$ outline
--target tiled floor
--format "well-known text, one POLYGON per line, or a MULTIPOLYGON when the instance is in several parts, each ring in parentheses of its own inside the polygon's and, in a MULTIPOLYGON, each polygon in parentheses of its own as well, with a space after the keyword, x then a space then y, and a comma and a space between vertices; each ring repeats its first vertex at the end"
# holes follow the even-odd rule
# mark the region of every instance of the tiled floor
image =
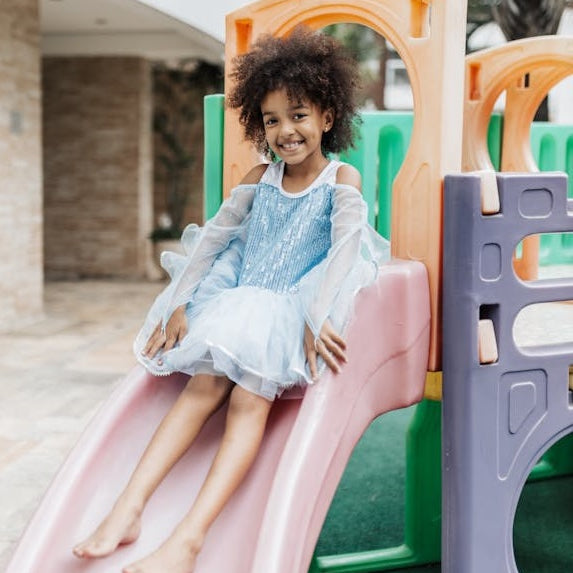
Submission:
POLYGON ((0 468, 0 571, 4 570, 19 537, 58 468, 93 414, 107 397, 117 381, 135 364, 130 346, 146 310, 161 287, 160 283, 89 282, 75 283, 48 283, 46 290, 45 318, 33 326, 5 335, 0 335, 0 468))
MULTIPOLYGON (((107 397, 116 383, 134 365, 131 344, 146 310, 161 287, 161 283, 87 282, 73 283, 48 283, 46 289, 45 318, 34 325, 0 337, 0 570, 4 570, 19 537, 62 461, 95 411, 107 397)), ((516 335, 521 344, 564 342, 573 342, 573 304, 553 304, 530 308, 522 313, 516 335)), ((554 270, 558 275, 573 278, 573 267, 554 270)))

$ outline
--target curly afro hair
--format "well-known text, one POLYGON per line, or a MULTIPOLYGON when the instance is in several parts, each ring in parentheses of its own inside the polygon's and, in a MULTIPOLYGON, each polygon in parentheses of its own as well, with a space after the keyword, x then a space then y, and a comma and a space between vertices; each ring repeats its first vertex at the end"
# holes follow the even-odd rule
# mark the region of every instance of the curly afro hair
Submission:
POLYGON ((231 108, 240 110, 240 122, 244 129, 245 138, 253 142, 259 152, 267 154, 268 150, 261 110, 262 101, 269 92, 286 88, 289 98, 295 101, 307 101, 317 106, 323 111, 331 109, 334 113, 334 125, 322 138, 322 149, 324 153, 337 153, 352 146, 354 135, 353 123, 357 114, 355 95, 359 82, 358 64, 340 43, 331 37, 299 26, 286 38, 264 36, 255 43, 249 52, 234 58, 231 76, 236 83, 227 98, 227 105, 231 108))

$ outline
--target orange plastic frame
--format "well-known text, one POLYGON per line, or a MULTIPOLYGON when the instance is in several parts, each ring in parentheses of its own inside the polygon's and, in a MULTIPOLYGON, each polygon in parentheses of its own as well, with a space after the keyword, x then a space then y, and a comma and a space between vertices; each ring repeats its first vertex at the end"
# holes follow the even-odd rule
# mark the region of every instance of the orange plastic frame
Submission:
MULTIPOLYGON (((366 25, 387 38, 397 50, 408 70, 413 93, 415 117, 410 147, 394 183, 392 215, 392 254, 396 257, 423 261, 428 269, 432 312, 431 345, 428 369, 440 370, 441 261, 442 253, 442 184, 445 173, 459 172, 461 165, 464 57, 466 10, 466 0, 359 0, 337 1, 311 0, 262 0, 229 14, 226 23, 226 61, 230 64, 235 55, 244 53, 261 34, 286 35, 301 23, 317 30, 333 23, 348 22, 366 25)), ((250 145, 244 142, 235 111, 227 110, 225 125, 225 159, 224 188, 226 195, 258 160, 250 145)), ((226 90, 232 82, 227 75, 226 90)))
MULTIPOLYGON (((551 88, 564 78, 573 73, 573 38, 560 36, 545 36, 511 42, 501 46, 474 53, 466 58, 466 75, 464 121, 464 141, 462 167, 464 171, 494 170, 487 148, 487 129, 494 105, 501 92, 506 91, 502 144, 501 171, 538 171, 531 151, 530 140, 530 127, 538 107, 551 88)), ((536 278, 538 266, 539 238, 531 235, 523 240, 522 258, 514 260, 516 272, 522 279, 531 280, 536 278)))

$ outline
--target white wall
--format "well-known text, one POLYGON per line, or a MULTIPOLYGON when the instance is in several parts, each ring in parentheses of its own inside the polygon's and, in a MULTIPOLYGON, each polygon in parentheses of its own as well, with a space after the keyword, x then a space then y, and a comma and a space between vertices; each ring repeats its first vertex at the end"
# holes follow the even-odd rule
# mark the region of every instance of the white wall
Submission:
POLYGON ((210 0, 202 5, 195 1, 183 0, 138 0, 142 3, 157 9, 166 13, 191 25, 196 28, 205 32, 217 39, 223 41, 225 37, 225 18, 226 14, 246 5, 252 3, 252 0, 210 0))
MULTIPOLYGON (((573 125, 573 75, 570 75, 551 90, 549 100, 549 105, 551 120, 556 123, 573 125)), ((559 34, 566 35, 573 37, 573 9, 567 8, 564 14, 560 25, 559 34)))

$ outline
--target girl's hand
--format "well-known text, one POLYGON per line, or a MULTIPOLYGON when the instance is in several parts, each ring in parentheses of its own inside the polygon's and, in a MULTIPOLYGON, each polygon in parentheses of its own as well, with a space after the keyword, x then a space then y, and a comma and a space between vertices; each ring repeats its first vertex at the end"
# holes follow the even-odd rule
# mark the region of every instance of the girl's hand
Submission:
POLYGON ((309 366, 312 379, 316 381, 318 377, 317 356, 320 355, 323 359, 328 367, 335 373, 339 373, 341 368, 341 363, 345 363, 347 359, 345 352, 346 348, 346 343, 334 329, 329 320, 326 320, 321 329, 320 334, 316 339, 309 327, 305 324, 304 343, 303 342, 304 350, 309 366))
POLYGON ((154 330, 142 352, 143 355, 152 358, 156 355, 159 350, 167 351, 173 348, 176 344, 182 340, 187 333, 187 320, 185 314, 186 305, 181 305, 173 313, 166 325, 165 330, 161 329, 161 323, 158 324, 154 330))

